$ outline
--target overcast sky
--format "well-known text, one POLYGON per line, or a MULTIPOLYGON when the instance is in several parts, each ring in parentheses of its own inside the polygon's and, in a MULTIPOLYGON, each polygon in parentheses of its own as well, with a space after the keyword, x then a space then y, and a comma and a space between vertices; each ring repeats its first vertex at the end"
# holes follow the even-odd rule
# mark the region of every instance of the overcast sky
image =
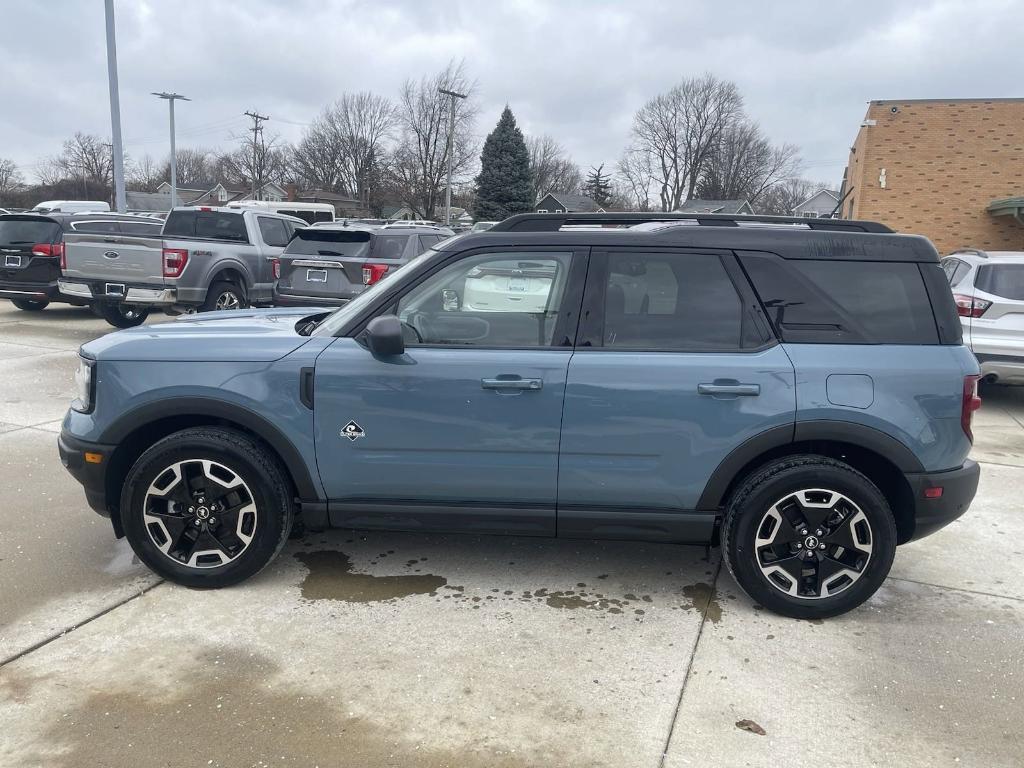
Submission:
MULTIPOLYGON (((867 0, 820 2, 593 0, 443 1, 215 0, 115 0, 123 136, 128 155, 162 158, 168 153, 166 104, 149 95, 153 90, 174 90, 194 99, 178 106, 178 146, 225 146, 248 125, 242 113, 254 108, 271 117, 268 128, 293 141, 321 107, 346 91, 368 90, 393 96, 404 79, 438 71, 452 58, 462 59, 478 85, 481 137, 492 128, 505 102, 510 105, 525 133, 548 133, 561 142, 580 165, 613 164, 627 142, 632 114, 643 102, 683 78, 708 71, 739 84, 748 111, 775 141, 797 143, 806 164, 805 176, 837 184, 868 99, 1020 96, 1021 0, 867 0)), ((31 178, 34 164, 76 131, 110 135, 102 0, 0 0, 0 156, 14 159, 31 178)))

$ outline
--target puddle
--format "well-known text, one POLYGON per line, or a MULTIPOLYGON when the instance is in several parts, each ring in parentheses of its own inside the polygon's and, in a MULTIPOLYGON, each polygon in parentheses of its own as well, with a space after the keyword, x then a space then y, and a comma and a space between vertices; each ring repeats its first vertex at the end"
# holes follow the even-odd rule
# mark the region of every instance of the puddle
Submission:
POLYGON ((308 600, 331 600, 362 603, 373 602, 385 602, 415 595, 431 595, 448 583, 445 578, 429 574, 417 574, 388 576, 354 573, 350 557, 339 551, 324 550, 309 552, 298 552, 294 556, 307 567, 309 571, 301 585, 302 597, 308 600))
MULTIPOLYGON (((119 684, 75 685, 81 695, 68 705, 49 710, 40 718, 23 718, 4 734, 17 744, 17 753, 3 751, 14 765, 43 765, 53 768, 165 766, 169 768, 285 765, 320 766, 415 766, 422 768, 520 768, 536 763, 531 758, 493 749, 455 745, 436 748, 419 734, 413 741, 403 734, 399 724, 416 721, 416 712, 389 712, 385 725, 352 714, 344 695, 316 695, 277 681, 281 668, 267 656, 244 649, 197 647, 185 655, 195 660, 176 669, 174 685, 164 692, 132 677, 130 665, 119 684)), ((570 765, 573 757, 559 754, 557 764, 570 765)), ((46 682, 40 679, 35 695, 43 695, 46 682)))
POLYGON ((707 583, 699 582, 692 585, 683 586, 683 593, 691 602, 690 608, 699 612, 705 612, 707 619, 713 623, 718 623, 722 615, 722 609, 720 604, 714 597, 714 588, 707 583))

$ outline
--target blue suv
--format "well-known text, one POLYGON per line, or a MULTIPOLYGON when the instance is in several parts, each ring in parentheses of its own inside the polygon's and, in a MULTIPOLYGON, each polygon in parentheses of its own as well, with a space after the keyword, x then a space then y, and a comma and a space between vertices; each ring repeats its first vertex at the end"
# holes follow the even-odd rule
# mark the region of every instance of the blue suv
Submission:
POLYGON ((979 366, 961 339, 961 323, 933 245, 871 222, 665 214, 526 215, 439 243, 336 311, 285 309, 216 313, 113 333, 82 346, 77 397, 65 419, 59 445, 63 463, 84 486, 87 498, 153 571, 179 584, 200 588, 232 585, 257 573, 279 552, 294 526, 463 532, 721 544, 728 568, 752 600, 789 617, 824 617, 848 611, 873 595, 890 570, 897 545, 925 536, 962 515, 975 495, 980 469, 968 459, 979 366))

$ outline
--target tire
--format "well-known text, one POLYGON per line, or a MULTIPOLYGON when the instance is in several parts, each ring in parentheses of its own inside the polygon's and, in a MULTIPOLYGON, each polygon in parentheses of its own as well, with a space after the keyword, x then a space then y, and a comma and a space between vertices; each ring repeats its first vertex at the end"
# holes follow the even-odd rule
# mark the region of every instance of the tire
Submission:
POLYGON ((224 428, 202 427, 179 431, 157 442, 139 457, 126 478, 120 512, 125 534, 138 557, 157 574, 183 587, 216 588, 234 585, 258 573, 278 554, 288 538, 295 516, 291 485, 279 462, 263 444, 243 433, 224 428))
POLYGON ((736 582, 754 601, 783 616, 805 619, 824 618, 842 614, 862 604, 876 592, 888 574, 894 558, 897 536, 894 518, 886 499, 867 477, 843 462, 813 454, 781 458, 755 470, 733 493, 727 505, 722 535, 725 563, 736 582))
POLYGON ((230 281, 218 280, 210 285, 203 303, 199 308, 200 312, 229 310, 236 309, 244 309, 250 307, 245 289, 237 283, 230 281))
POLYGON ((151 310, 135 305, 128 305, 121 303, 104 303, 94 306, 94 312, 116 328, 123 329, 135 327, 144 323, 151 310))
POLYGON ((11 299, 14 306, 23 311, 40 311, 46 308, 50 304, 49 300, 45 300, 38 301, 22 299, 11 299))

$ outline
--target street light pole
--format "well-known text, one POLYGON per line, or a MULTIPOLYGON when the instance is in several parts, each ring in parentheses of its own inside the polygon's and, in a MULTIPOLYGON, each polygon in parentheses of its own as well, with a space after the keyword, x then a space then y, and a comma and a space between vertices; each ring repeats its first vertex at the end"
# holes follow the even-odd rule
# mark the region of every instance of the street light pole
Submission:
POLYGON ((467 95, 444 89, 439 89, 439 93, 450 97, 450 117, 447 141, 447 178, 445 212, 445 226, 451 226, 451 193, 453 170, 453 148, 456 112, 456 99, 466 99, 467 95))
POLYGON ((176 99, 180 99, 184 101, 190 101, 188 98, 176 93, 160 92, 153 92, 152 95, 168 101, 169 105, 170 154, 171 209, 177 206, 177 185, 176 162, 175 131, 175 118, 174 103, 176 99))
POLYGON ((118 212, 126 213, 126 206, 123 157, 119 102, 119 97, 113 0, 105 0, 106 39, 108 72, 109 95, 112 131, 112 169, 114 188, 115 207, 118 212))

